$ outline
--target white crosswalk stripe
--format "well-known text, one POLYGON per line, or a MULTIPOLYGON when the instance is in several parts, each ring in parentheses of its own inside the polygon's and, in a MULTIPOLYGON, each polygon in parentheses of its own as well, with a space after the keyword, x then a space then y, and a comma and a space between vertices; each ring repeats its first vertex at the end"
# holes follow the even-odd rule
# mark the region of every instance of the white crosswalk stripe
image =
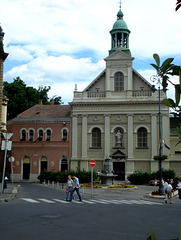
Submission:
POLYGON ((40 203, 40 202, 30 198, 21 198, 22 200, 32 203, 40 203))
POLYGON ((46 203, 54 203, 56 202, 46 199, 39 198, 38 200, 39 200, 46 203))
POLYGON ((96 204, 96 203, 91 201, 85 200, 83 200, 83 204, 85 201, 85 203, 92 204, 96 204))
POLYGON ((64 200, 54 199, 52 200, 60 203, 63 203, 68 204, 70 203, 64 200))
MULTIPOLYGON (((114 199, 110 200, 102 199, 86 199, 81 202, 73 200, 72 203, 79 204, 98 204, 107 205, 111 204, 118 205, 124 204, 131 205, 163 205, 163 203, 147 201, 145 200, 124 200, 114 199)), ((53 199, 51 200, 43 198, 31 199, 33 198, 20 198, 20 199, 29 203, 34 203, 32 204, 38 203, 45 202, 43 203, 54 204, 58 203, 63 204, 69 204, 71 203, 64 200, 58 199, 53 199)))

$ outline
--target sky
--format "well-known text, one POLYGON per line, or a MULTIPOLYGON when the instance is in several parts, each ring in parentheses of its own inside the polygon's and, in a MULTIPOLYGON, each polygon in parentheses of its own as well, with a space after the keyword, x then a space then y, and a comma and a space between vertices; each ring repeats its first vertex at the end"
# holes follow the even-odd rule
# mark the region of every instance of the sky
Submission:
MULTIPOLYGON (((25 82, 27 86, 32 86, 38 88, 38 86, 50 86, 49 97, 60 96, 65 104, 72 101, 75 84, 78 86, 78 91, 82 91, 105 67, 105 63, 104 58, 108 57, 108 51, 111 47, 111 39, 110 32, 117 17, 116 17, 120 4, 118 0, 11 0, 1 0, 0 15, 0 23, 5 33, 4 40, 4 49, 9 55, 4 64, 4 81, 12 82, 14 78, 19 77, 25 82)), ((132 67, 149 81, 151 76, 156 73, 149 63, 154 63, 153 54, 158 53, 163 61, 169 57, 173 57, 175 64, 180 65, 181 59, 181 33, 180 29, 181 21, 181 10, 175 13, 175 8, 176 0, 123 0, 121 4, 124 15, 124 20, 127 24, 131 32, 129 37, 131 54, 135 59, 132 67)), ((169 85, 168 97, 174 97, 174 88, 169 85)), ((177 84, 178 78, 176 77, 171 79, 177 84)))

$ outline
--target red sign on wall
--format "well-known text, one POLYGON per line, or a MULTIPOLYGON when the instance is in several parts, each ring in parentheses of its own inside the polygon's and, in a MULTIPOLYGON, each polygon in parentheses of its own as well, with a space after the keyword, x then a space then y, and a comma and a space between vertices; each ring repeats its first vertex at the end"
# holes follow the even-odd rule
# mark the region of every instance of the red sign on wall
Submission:
POLYGON ((94 167, 96 165, 95 160, 90 160, 89 164, 90 164, 91 167, 94 167))

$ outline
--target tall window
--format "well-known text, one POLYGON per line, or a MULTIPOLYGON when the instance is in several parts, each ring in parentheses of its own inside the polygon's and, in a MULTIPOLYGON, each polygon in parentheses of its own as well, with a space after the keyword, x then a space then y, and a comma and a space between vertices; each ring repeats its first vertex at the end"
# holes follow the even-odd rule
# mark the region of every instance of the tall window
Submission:
POLYGON ((23 129, 21 132, 21 141, 26 141, 26 130, 23 129))
POLYGON ((46 132, 46 141, 50 141, 51 139, 51 130, 49 128, 46 132))
POLYGON ((33 141, 34 137, 34 132, 32 128, 30 131, 29 129, 29 141, 33 141))
POLYGON ((101 130, 98 128, 94 128, 92 131, 92 147, 99 148, 101 147, 101 130))
POLYGON ((124 89, 124 77, 123 73, 119 72, 117 72, 114 77, 114 90, 117 91, 123 91, 124 89))
POLYGON ((39 138, 38 140, 41 141, 43 141, 43 130, 41 128, 38 133, 40 134, 38 134, 39 138))
POLYGON ((68 134, 66 129, 64 129, 63 132, 63 141, 67 141, 68 137, 68 134))
POLYGON ((147 129, 143 127, 140 127, 137 132, 137 147, 140 148, 146 148, 147 146, 147 129))

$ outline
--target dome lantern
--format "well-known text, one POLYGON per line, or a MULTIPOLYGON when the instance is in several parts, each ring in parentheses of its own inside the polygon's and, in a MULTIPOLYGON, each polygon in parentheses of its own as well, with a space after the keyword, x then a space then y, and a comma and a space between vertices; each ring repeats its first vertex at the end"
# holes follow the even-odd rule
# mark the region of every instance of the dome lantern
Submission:
POLYGON ((128 28, 126 23, 123 19, 124 14, 123 13, 121 9, 121 5, 120 3, 120 8, 117 14, 117 20, 113 25, 113 27, 111 31, 110 30, 111 38, 111 50, 109 51, 109 55, 116 51, 119 48, 126 53, 131 56, 130 50, 129 47, 129 37, 130 31, 128 28))

